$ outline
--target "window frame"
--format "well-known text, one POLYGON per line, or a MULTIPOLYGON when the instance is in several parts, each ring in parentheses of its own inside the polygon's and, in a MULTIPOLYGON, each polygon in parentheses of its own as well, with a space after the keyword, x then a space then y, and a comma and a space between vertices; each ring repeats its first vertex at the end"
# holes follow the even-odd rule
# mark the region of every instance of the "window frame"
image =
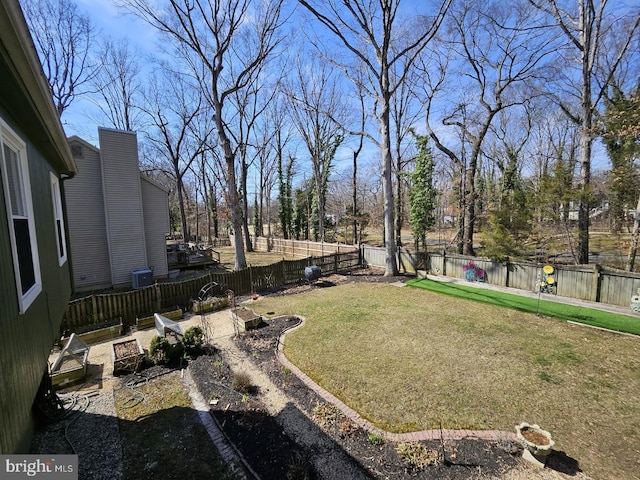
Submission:
POLYGON ((50 180, 52 197, 53 211, 54 229, 57 241, 56 243, 58 255, 59 266, 62 266, 67 261, 68 249, 66 240, 65 225, 60 184, 60 179, 54 172, 50 172, 50 180))
POLYGON ((24 314, 42 291, 42 281, 31 187, 26 143, 11 129, 4 120, 0 117, 0 175, 3 186, 8 224, 7 225, 9 233, 16 290, 20 314, 24 314), (22 294, 22 273, 20 268, 16 235, 14 224, 15 219, 24 219, 25 216, 27 221, 34 283, 22 294), (7 161, 5 157, 5 145, 17 154, 17 165, 18 169, 16 173, 25 215, 14 215, 10 194, 7 161))

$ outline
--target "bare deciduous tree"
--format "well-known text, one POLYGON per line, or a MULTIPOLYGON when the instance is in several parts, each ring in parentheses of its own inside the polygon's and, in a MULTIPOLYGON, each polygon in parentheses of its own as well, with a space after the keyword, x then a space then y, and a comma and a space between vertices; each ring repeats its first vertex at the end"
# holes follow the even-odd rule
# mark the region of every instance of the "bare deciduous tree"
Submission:
POLYGON ((548 15, 555 23, 555 27, 569 40, 566 50, 567 55, 562 55, 558 58, 570 60, 558 66, 562 71, 558 82, 550 82, 549 96, 554 99, 569 118, 581 128, 578 228, 578 262, 585 265, 589 260, 589 218, 592 146, 596 133, 593 127, 594 114, 616 72, 627 53, 632 40, 640 26, 640 10, 637 6, 625 12, 624 16, 616 15, 611 9, 607 9, 608 0, 576 0, 572 7, 557 0, 529 0, 531 4, 548 15), (612 35, 617 35, 614 41, 607 41, 612 39, 612 35))
POLYGON ((78 95, 85 93, 87 84, 91 81, 97 70, 91 59, 91 50, 95 34, 94 27, 88 15, 82 13, 72 0, 22 0, 21 5, 48 81, 57 112, 61 116, 78 95))
POLYGON ((298 58, 292 80, 286 87, 287 94, 290 100, 292 119, 307 149, 313 170, 314 202, 315 224, 313 228, 315 241, 324 240, 325 210, 327 184, 337 148, 344 139, 341 126, 344 122, 345 111, 344 102, 339 84, 326 62, 315 59, 305 62, 298 58))
POLYGON ((525 103, 529 94, 523 88, 535 79, 540 70, 546 55, 550 54, 549 41, 540 31, 530 27, 533 20, 531 12, 516 5, 508 7, 499 2, 487 4, 471 3, 460 4, 455 14, 450 16, 451 37, 449 42, 451 61, 442 63, 435 75, 430 72, 430 64, 423 65, 423 70, 426 80, 424 92, 427 108, 426 129, 435 146, 464 171, 461 196, 463 209, 462 254, 474 255, 473 241, 476 219, 476 179, 483 143, 497 114, 508 108, 525 103), (442 119, 442 126, 460 134, 462 147, 456 153, 456 147, 447 144, 455 135, 446 136, 433 125, 432 109, 437 99, 436 94, 445 84, 446 80, 450 89, 446 94, 449 103, 442 119), (462 91, 463 95, 452 101, 455 91, 462 91), (467 144, 470 148, 467 159, 465 148, 467 144))
POLYGON ((280 43, 280 35, 282 0, 260 2, 249 0, 165 0, 161 6, 151 0, 121 0, 123 6, 168 36, 182 52, 200 62, 190 73, 198 78, 204 95, 212 109, 216 132, 225 159, 227 192, 234 234, 235 270, 247 267, 242 231, 243 222, 240 198, 238 194, 236 171, 238 145, 234 145, 232 133, 234 126, 232 121, 236 113, 229 99, 234 93, 247 87, 280 43))
POLYGON ((145 111, 153 128, 147 134, 146 139, 154 146, 159 158, 165 160, 169 167, 157 166, 175 180, 176 190, 179 205, 183 235, 186 242, 189 238, 189 230, 185 208, 184 185, 183 181, 193 162, 200 157, 207 148, 206 139, 212 132, 212 126, 207 121, 207 109, 198 90, 186 83, 181 76, 165 68, 150 86, 145 103, 145 111))
POLYGON ((391 101, 398 88, 405 80, 408 70, 394 77, 390 73, 401 62, 407 70, 437 33, 452 0, 443 0, 433 9, 425 3, 424 11, 429 13, 409 19, 398 18, 400 0, 389 0, 374 2, 363 0, 346 1, 328 0, 298 0, 332 34, 345 49, 339 59, 338 54, 328 55, 337 66, 359 87, 365 90, 376 106, 375 114, 379 125, 379 140, 373 139, 380 148, 382 160, 382 183, 384 203, 384 226, 386 255, 385 275, 390 276, 397 274, 396 247, 394 236, 394 209, 392 181, 393 164, 391 150, 391 132, 390 123, 391 101), (366 73, 356 78, 349 74, 354 71, 362 70, 366 73))
POLYGON ((102 65, 91 82, 97 95, 95 102, 98 107, 111 126, 117 129, 129 131, 135 131, 141 126, 142 114, 140 107, 140 96, 142 92, 142 87, 139 77, 142 70, 137 59, 139 54, 130 48, 127 40, 122 39, 116 42, 111 40, 104 41, 99 55, 102 60, 102 65))

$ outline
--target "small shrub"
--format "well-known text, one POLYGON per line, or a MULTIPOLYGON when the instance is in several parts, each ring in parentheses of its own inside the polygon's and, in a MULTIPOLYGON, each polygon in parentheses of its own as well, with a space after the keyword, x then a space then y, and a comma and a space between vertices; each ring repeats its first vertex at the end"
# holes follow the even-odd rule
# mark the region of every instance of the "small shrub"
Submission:
POLYGON ((186 353, 190 355, 195 355, 200 353, 203 349, 204 341, 204 337, 203 332, 201 328, 197 326, 193 326, 188 328, 185 332, 182 340, 184 347, 186 353))
POLYGON ((317 404, 314 408, 312 412, 313 419, 321 426, 327 426, 331 425, 336 424, 338 420, 344 417, 344 415, 341 410, 334 405, 327 402, 317 404))
POLYGON ((286 476, 287 480, 309 480, 316 477, 313 474, 312 467, 308 459, 303 455, 297 452, 295 452, 292 457, 292 459, 287 468, 287 472, 286 476))
POLYGON ((183 354, 183 344, 179 341, 173 344, 166 338, 161 336, 154 336, 151 341, 149 351, 149 358, 156 364, 165 364, 178 359, 183 354))
POLYGON ((250 376, 247 373, 241 372, 234 374, 232 381, 232 389, 240 393, 245 394, 250 394, 254 387, 252 385, 250 376))
POLYGON ((403 462, 407 464, 412 470, 419 471, 424 469, 427 467, 436 463, 438 459, 438 454, 436 451, 428 449, 425 445, 417 442, 404 442, 397 445, 396 450, 403 462))
POLYGON ((283 367, 282 374, 282 378, 285 385, 288 385, 289 383, 292 379, 293 373, 290 368, 286 367, 283 367))
POLYGON ((172 347, 166 338, 161 336, 154 336, 151 341, 149 351, 149 357, 154 363, 158 364, 167 363, 171 358, 171 353, 172 347))
POLYGON ((241 422, 247 425, 252 427, 257 425, 263 422, 268 415, 265 405, 259 401, 254 399, 250 399, 247 397, 246 401, 243 399, 244 405, 243 413, 241 422))
POLYGON ((368 435, 368 441, 371 445, 376 446, 378 446, 384 444, 384 438, 381 437, 375 434, 372 433, 368 435))

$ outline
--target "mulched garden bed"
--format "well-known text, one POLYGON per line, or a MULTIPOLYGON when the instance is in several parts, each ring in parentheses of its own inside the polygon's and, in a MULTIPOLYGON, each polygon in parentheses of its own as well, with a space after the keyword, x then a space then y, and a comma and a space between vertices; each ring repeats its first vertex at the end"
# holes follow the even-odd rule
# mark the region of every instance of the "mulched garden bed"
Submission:
POLYGON ((248 385, 245 393, 241 393, 235 389, 243 389, 234 384, 234 374, 218 351, 212 354, 200 356, 189 363, 189 368, 198 389, 204 398, 209 401, 211 414, 226 436, 240 452, 250 466, 262 479, 317 478, 311 466, 304 462, 305 454, 268 413, 260 400, 260 392, 248 385), (299 470, 303 472, 303 476, 291 474, 299 470))
MULTIPOLYGON (((296 325, 300 320, 293 317, 281 317, 266 320, 259 328, 241 333, 235 340, 237 346, 268 375, 275 385, 283 391, 299 411, 303 413, 309 429, 318 429, 332 440, 332 448, 340 450, 353 459, 363 478, 396 479, 436 478, 441 479, 467 479, 471 475, 498 476, 518 464, 522 448, 516 442, 491 442, 475 439, 440 442, 417 442, 407 445, 407 454, 416 460, 413 465, 402 458, 397 450, 398 444, 372 436, 343 415, 332 404, 328 404, 278 361, 275 354, 278 339, 282 333, 296 325)), ((261 479, 310 479, 319 478, 310 461, 318 452, 308 452, 285 433, 275 418, 270 417, 261 403, 259 391, 236 392, 232 384, 234 376, 220 352, 199 357, 188 364, 194 380, 205 399, 212 400, 211 412, 226 435, 234 444, 261 479)), ((325 288, 347 281, 398 281, 404 278, 384 277, 367 270, 358 276, 333 275, 311 284, 303 283, 284 289, 262 293, 272 295, 292 294, 315 288, 325 288)))

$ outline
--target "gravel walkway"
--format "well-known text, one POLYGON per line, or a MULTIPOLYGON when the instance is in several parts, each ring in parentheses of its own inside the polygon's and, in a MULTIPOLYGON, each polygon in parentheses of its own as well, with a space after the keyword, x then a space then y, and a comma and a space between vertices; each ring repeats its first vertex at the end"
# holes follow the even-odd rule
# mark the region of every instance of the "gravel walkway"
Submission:
POLYGON ((37 431, 32 441, 30 454, 77 454, 79 458, 79 478, 98 480, 120 480, 124 478, 119 426, 112 391, 104 391, 100 393, 60 395, 68 409, 67 415, 64 420, 37 431))

